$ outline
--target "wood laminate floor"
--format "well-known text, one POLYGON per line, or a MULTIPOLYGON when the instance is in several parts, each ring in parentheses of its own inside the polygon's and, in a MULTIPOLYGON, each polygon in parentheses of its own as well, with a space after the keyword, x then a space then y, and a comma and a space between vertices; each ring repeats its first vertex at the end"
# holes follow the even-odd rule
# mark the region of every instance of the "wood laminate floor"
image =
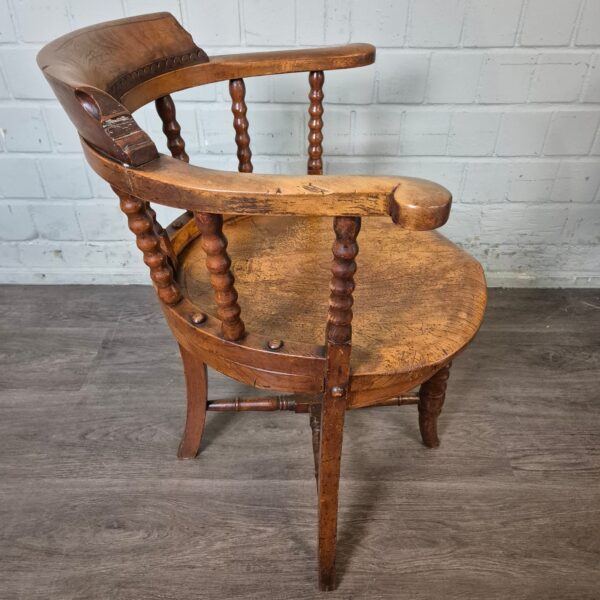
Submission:
MULTIPOLYGON (((340 589, 325 596, 316 591, 316 499, 308 416, 283 413, 210 414, 199 460, 179 462, 174 458, 184 418, 184 382, 176 349, 149 287, 0 287, 0 599, 76 599, 339 599, 465 599, 600 600, 600 290, 492 290, 485 324, 471 347, 455 361, 440 425, 442 444, 437 451, 420 445, 415 406, 353 411, 347 417, 342 473, 338 566, 340 589)), ((211 372, 209 398, 226 397, 247 389, 211 372)))

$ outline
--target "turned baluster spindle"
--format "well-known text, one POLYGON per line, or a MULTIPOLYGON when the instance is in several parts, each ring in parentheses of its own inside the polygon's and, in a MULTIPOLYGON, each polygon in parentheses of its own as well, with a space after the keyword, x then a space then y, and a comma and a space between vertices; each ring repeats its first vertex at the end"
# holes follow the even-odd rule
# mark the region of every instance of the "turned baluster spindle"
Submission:
POLYGON ((169 305, 173 305, 179 302, 182 297, 174 279, 172 270, 167 257, 161 246, 160 238, 155 229, 154 220, 146 202, 119 190, 114 189, 119 197, 121 210, 127 215, 129 229, 135 234, 137 247, 142 251, 145 264, 149 267, 151 277, 161 301, 169 305))
POLYGON ((327 332, 327 342, 333 344, 349 344, 351 340, 351 330, 354 283, 354 274, 356 270, 355 258, 358 252, 357 236, 360 230, 361 222, 359 217, 334 217, 334 229, 336 236, 332 251, 334 256, 332 267, 332 278, 330 284, 330 293, 327 332))
POLYGON ((324 92, 323 94, 324 75, 324 71, 311 71, 309 75, 310 92, 308 97, 310 102, 309 109, 309 131, 308 140, 309 144, 308 149, 308 175, 321 175, 323 172, 323 166, 322 157, 323 151, 322 147, 323 135, 322 131, 323 125, 322 115, 324 111, 323 106, 324 92))
POLYGON ((185 150, 185 142, 181 136, 181 128, 176 118, 176 110, 174 102, 169 94, 155 100, 155 104, 158 114, 162 121, 163 125, 162 129, 167 139, 167 146, 173 157, 181 160, 185 162, 189 162, 189 157, 185 150))
POLYGON ((160 246, 162 251, 168 258, 171 264, 171 267, 175 270, 177 269, 178 261, 177 256, 174 251, 169 237, 167 233, 157 220, 157 216, 155 211, 149 202, 146 202, 146 208, 148 215, 152 218, 155 232, 159 238, 160 246))
POLYGON ((219 214, 203 213, 196 213, 196 220, 201 236, 201 245, 206 254, 206 263, 214 293, 217 306, 217 316, 222 322, 222 331, 224 338, 230 341, 236 341, 243 337, 245 330, 244 323, 240 317, 241 309, 237 301, 238 295, 234 286, 235 280, 230 268, 231 261, 227 251, 227 240, 223 232, 223 216, 219 214))
POLYGON ((251 160, 252 154, 250 148, 249 123, 247 119, 247 107, 245 101, 245 84, 243 79, 232 79, 229 83, 229 89, 232 100, 232 104, 231 109, 234 116, 233 124, 236 134, 235 139, 237 147, 238 167, 239 172, 250 173, 254 170, 251 160))
POLYGON ((236 412, 251 411, 293 411, 297 408, 295 399, 283 396, 273 396, 275 397, 251 398, 243 398, 237 397, 230 400, 217 400, 209 401, 207 405, 208 410, 212 411, 221 412, 232 411, 236 412))

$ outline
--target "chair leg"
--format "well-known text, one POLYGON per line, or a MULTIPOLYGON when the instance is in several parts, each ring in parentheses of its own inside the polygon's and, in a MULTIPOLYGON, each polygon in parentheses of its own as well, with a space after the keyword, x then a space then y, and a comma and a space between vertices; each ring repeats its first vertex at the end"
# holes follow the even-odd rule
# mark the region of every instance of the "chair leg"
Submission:
POLYGON ((427 381, 422 384, 419 391, 419 400, 418 404, 419 418, 419 425, 423 443, 428 447, 433 448, 438 447, 440 443, 437 432, 437 421, 442 409, 444 403, 447 384, 451 362, 438 371, 427 381))
POLYGON ((337 402, 329 402, 325 400, 322 405, 321 418, 320 444, 318 462, 318 502, 319 534, 318 538, 319 586, 320 591, 335 590, 335 565, 337 533, 338 500, 345 408, 344 404, 337 402))
POLYGON ((310 409, 310 424, 312 435, 312 440, 314 463, 314 467, 315 477, 318 485, 319 462, 320 442, 321 418, 321 404, 313 404, 310 409))
POLYGON ((188 459, 195 458, 198 454, 205 423, 207 404, 207 365, 181 345, 179 346, 183 364, 186 384, 187 402, 187 411, 185 429, 178 450, 177 456, 181 459, 188 459))

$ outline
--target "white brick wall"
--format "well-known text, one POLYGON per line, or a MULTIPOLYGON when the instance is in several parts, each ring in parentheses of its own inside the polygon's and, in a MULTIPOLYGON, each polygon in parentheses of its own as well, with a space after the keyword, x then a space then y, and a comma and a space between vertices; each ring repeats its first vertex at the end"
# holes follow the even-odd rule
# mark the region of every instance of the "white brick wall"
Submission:
MULTIPOLYGON (((82 158, 77 136, 37 68, 34 57, 43 43, 69 30, 107 19, 166 9, 180 18, 199 44, 212 54, 367 41, 379 47, 376 66, 326 74, 325 147, 327 173, 410 175, 438 180, 452 191, 456 200, 446 234, 469 249, 483 262, 492 285, 600 285, 600 0, 259 0, 102 0, 0 0, 0 281, 103 282, 149 282, 143 264, 110 188, 89 170, 82 158)), ((308 85, 305 74, 247 79, 250 127, 256 172, 289 173, 305 171, 308 85)), ((192 160, 212 168, 236 169, 234 138, 226 84, 220 83, 175 94, 179 118, 192 160)), ((159 120, 149 106, 139 113, 139 121, 165 152, 159 120)), ((159 218, 166 222, 176 211, 158 207, 159 218)))

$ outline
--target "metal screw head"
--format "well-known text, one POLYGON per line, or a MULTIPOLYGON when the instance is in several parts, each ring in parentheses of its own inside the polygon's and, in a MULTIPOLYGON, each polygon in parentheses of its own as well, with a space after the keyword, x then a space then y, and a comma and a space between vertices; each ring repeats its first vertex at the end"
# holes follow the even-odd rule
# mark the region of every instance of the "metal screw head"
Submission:
POLYGON ((337 398, 339 398, 343 396, 345 392, 344 388, 339 386, 335 386, 331 388, 331 396, 337 398))
POLYGON ((201 312, 197 312, 199 313, 194 313, 190 318, 192 323, 196 325, 199 325, 206 321, 207 315, 201 312))
POLYGON ((278 350, 282 348, 284 344, 284 341, 279 339, 272 339, 267 342, 267 345, 268 349, 273 350, 278 350))

